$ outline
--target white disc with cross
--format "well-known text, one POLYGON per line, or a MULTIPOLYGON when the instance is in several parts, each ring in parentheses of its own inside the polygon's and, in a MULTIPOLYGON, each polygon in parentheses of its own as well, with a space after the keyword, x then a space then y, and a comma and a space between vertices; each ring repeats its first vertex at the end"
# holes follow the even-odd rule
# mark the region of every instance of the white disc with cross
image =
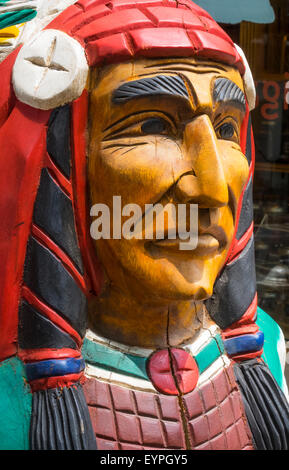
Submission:
POLYGON ((65 33, 57 30, 48 29, 42 31, 31 41, 25 44, 20 51, 14 65, 12 78, 15 94, 19 100, 35 108, 46 110, 51 109, 65 104, 74 100, 80 96, 85 88, 88 71, 88 66, 84 50, 80 43, 65 33))

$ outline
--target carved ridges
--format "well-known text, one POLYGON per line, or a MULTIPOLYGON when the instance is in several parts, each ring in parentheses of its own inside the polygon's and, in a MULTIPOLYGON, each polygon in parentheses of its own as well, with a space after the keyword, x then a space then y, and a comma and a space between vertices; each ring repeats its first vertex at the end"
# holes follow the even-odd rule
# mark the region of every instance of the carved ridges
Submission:
POLYGON ((124 102, 133 97, 138 96, 142 96, 156 94, 165 94, 178 95, 187 98, 189 97, 186 87, 183 80, 177 76, 168 76, 160 75, 156 77, 146 78, 135 81, 131 81, 124 84, 115 91, 112 98, 114 103, 120 103, 124 102))
MULTIPOLYGON (((30 307, 34 309, 39 318, 50 322, 51 338, 54 342, 54 349, 65 347, 80 347, 86 326, 86 299, 87 287, 82 271, 82 261, 75 226, 73 207, 73 197, 71 175, 69 180, 63 173, 63 169, 70 168, 70 150, 60 155, 62 148, 69 143, 70 133, 70 113, 68 107, 62 107, 54 112, 48 126, 47 149, 52 156, 46 155, 34 206, 33 219, 26 257, 24 275, 24 285, 22 289, 22 297, 30 307), (61 344, 59 329, 69 338, 70 343, 61 344)), ((30 329, 36 321, 30 325, 24 320, 21 326, 24 339, 29 338, 30 329)), ((30 347, 29 342, 21 345, 22 349, 35 349, 35 345, 30 347)), ((39 348, 42 340, 40 339, 39 348)))
POLYGON ((30 440, 31 450, 96 450, 96 445, 88 411, 82 389, 81 385, 77 384, 72 387, 63 387, 61 390, 56 388, 49 390, 44 390, 33 394, 32 415, 30 433, 30 440))
POLYGON ((189 0, 185 0, 180 3, 173 1, 150 1, 142 0, 134 3, 127 0, 113 0, 107 3, 87 0, 78 2, 67 9, 55 20, 50 24, 49 28, 61 29, 77 39, 85 47, 89 65, 93 66, 103 62, 108 63, 128 59, 134 56, 154 57, 172 55, 180 56, 198 55, 205 58, 215 59, 238 67, 242 74, 244 70, 244 65, 231 40, 222 29, 206 12, 189 0))
POLYGON ((217 102, 218 101, 225 101, 223 102, 230 101, 241 101, 244 105, 245 107, 246 103, 243 91, 234 83, 231 81, 225 78, 220 78, 215 81, 214 96, 217 102))
POLYGON ((235 364, 234 369, 235 376, 243 398, 245 407, 246 413, 253 436, 256 450, 288 450, 289 446, 289 408, 287 399, 277 384, 267 365, 255 359, 239 364, 235 364))
POLYGON ((133 390, 113 384, 109 384, 93 379, 88 379, 84 385, 84 390, 99 450, 145 450, 172 449, 225 450, 252 449, 251 436, 246 421, 239 391, 234 378, 232 367, 230 366, 207 381, 204 385, 187 394, 183 395, 180 400, 176 397, 160 394, 133 390), (185 444, 185 433, 189 441, 185 444), (185 412, 182 420, 181 410, 185 412))

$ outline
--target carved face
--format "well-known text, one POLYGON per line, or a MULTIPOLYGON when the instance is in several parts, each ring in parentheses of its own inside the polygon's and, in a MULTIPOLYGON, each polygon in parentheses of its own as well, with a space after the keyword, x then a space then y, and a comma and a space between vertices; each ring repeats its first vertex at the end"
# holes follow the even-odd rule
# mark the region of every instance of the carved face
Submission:
POLYGON ((184 299, 204 300, 212 294, 215 280, 223 266, 234 232, 237 203, 248 176, 248 163, 240 148, 240 130, 245 111, 245 102, 242 79, 237 69, 217 63, 192 59, 176 59, 158 60, 154 59, 109 66, 102 69, 93 86, 90 105, 90 141, 88 170, 91 204, 103 203, 113 210, 113 196, 121 196, 122 206, 132 203, 140 205, 144 214, 145 204, 168 203, 199 204, 198 247, 190 251, 179 250, 179 241, 132 239, 102 239, 95 242, 97 253, 111 284, 117 289, 128 291, 136 298, 149 298, 152 302, 163 303, 184 299))

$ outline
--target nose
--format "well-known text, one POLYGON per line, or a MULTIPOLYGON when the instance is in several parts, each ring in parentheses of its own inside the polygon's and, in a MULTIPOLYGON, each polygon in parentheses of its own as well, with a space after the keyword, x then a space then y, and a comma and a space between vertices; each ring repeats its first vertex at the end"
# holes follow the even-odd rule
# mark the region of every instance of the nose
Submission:
POLYGON ((218 140, 211 122, 207 115, 202 115, 197 117, 186 126, 184 134, 184 151, 187 155, 186 156, 190 161, 192 165, 192 171, 182 176, 178 181, 176 185, 176 194, 179 200, 186 202, 196 203, 201 207, 220 207, 228 205, 229 195, 218 144, 218 140))

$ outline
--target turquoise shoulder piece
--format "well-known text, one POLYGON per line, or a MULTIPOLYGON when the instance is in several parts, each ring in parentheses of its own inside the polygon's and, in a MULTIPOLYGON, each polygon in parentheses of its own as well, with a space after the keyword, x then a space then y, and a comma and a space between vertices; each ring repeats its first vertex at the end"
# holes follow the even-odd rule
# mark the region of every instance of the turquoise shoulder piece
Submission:
POLYGON ((111 349, 103 345, 95 343, 85 338, 83 344, 82 351, 82 355, 85 361, 89 363, 104 369, 137 377, 142 379, 149 380, 146 371, 146 358, 135 356, 111 349))
POLYGON ((25 450, 29 449, 29 431, 32 403, 32 395, 29 386, 26 381, 23 363, 17 356, 6 360, 0 363, 0 450, 25 450))
POLYGON ((281 389, 284 390, 284 376, 280 359, 278 351, 278 344, 282 339, 281 330, 279 326, 273 319, 273 318, 266 313, 260 308, 258 306, 257 313, 257 318, 256 322, 260 329, 264 334, 264 347, 262 357, 265 362, 268 366, 271 372, 281 389))

